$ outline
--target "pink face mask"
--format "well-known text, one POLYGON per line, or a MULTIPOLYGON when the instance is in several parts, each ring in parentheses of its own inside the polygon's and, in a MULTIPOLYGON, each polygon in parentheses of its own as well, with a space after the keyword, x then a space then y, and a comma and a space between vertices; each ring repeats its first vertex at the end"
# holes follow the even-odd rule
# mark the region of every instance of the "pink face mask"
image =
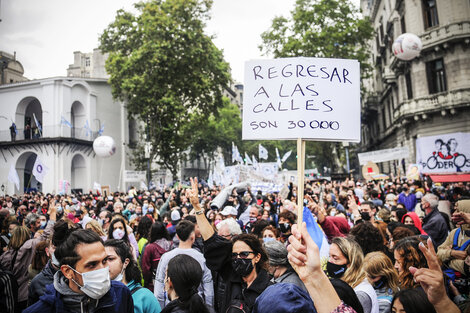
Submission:
POLYGON ((215 227, 216 226, 220 223, 221 220, 215 220, 214 223, 215 227))

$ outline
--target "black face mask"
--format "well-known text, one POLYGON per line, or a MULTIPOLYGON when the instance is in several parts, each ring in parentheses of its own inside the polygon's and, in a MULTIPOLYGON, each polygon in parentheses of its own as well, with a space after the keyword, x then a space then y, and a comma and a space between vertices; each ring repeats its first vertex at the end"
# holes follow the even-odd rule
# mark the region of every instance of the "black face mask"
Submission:
POLYGON ((288 223, 283 223, 279 224, 280 229, 283 234, 284 232, 284 234, 289 232, 291 228, 290 224, 288 223))
POLYGON ((243 277, 247 276, 252 272, 254 267, 252 263, 252 259, 245 259, 237 258, 232 260, 232 267, 237 274, 243 277))
POLYGON ((332 278, 341 278, 344 274, 347 269, 347 265, 346 264, 342 265, 338 265, 330 262, 327 262, 327 267, 326 267, 328 275, 332 278))
POLYGON ((381 277, 378 281, 374 283, 374 288, 377 289, 382 288, 385 284, 387 281, 388 280, 384 277, 381 277))
POLYGON ((361 218, 365 221, 370 221, 371 217, 369 213, 370 212, 361 212, 361 218))

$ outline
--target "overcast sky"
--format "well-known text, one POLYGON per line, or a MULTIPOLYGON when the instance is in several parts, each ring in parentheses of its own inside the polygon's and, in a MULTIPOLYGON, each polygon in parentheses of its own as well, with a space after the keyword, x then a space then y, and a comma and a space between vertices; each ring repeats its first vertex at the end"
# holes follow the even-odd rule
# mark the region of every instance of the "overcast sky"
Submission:
MULTIPOLYGON (((30 79, 57 76, 65 76, 69 64, 73 63, 73 51, 90 52, 98 46, 98 37, 110 22, 114 19, 116 11, 121 8, 131 10, 136 1, 130 0, 0 0, 0 50, 13 54, 16 50, 17 57, 25 69, 25 76, 30 79)), ((260 34, 269 28, 274 17, 281 15, 288 16, 294 5, 295 0, 214 0, 211 19, 208 24, 207 33, 216 36, 215 43, 218 48, 223 50, 226 61, 230 63, 234 80, 243 83, 243 67, 246 60, 264 57, 258 48, 261 42, 260 34)))

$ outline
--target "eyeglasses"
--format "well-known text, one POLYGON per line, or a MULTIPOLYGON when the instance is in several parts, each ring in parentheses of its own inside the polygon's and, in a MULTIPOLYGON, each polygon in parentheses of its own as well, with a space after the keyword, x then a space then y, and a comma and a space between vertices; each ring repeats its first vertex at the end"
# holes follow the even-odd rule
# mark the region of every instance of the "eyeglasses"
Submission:
POLYGON ((243 251, 239 253, 232 253, 232 259, 240 258, 243 259, 247 259, 250 254, 254 254, 254 252, 250 251, 243 251))

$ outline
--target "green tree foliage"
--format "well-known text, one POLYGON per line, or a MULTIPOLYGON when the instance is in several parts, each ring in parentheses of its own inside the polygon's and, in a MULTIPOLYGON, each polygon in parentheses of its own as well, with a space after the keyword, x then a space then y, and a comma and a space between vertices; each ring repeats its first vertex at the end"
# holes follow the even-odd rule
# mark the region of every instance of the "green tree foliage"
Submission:
MULTIPOLYGON (((294 57, 298 56, 355 59, 360 62, 362 77, 366 77, 370 74, 371 66, 368 62, 370 55, 369 42, 375 32, 368 18, 360 16, 359 12, 349 0, 297 0, 290 17, 278 17, 274 18, 270 29, 262 34, 262 44, 260 48, 264 53, 278 58, 283 57, 294 57)), ((334 144, 338 151, 342 151, 339 145, 332 143, 322 143, 314 142, 307 144, 306 154, 315 154, 314 162, 321 170, 325 165, 335 171, 335 163, 332 159, 334 144)))
POLYGON ((293 57, 298 56, 355 59, 361 63, 361 72, 366 75, 371 68, 368 62, 370 50, 368 44, 374 33, 371 23, 367 17, 361 17, 358 11, 349 0, 297 0, 290 18, 280 17, 273 18, 271 29, 261 34, 263 43, 260 49, 266 53, 275 57, 293 57))
POLYGON ((213 43, 211 38, 204 33, 205 22, 209 17, 209 11, 212 4, 212 0, 154 0, 136 4, 137 14, 119 10, 114 21, 106 28, 100 38, 100 50, 109 53, 105 68, 109 74, 113 95, 116 99, 126 102, 130 116, 137 117, 146 124, 145 131, 148 139, 153 145, 152 159, 170 170, 175 178, 183 151, 187 149, 191 140, 191 135, 186 126, 202 116, 208 116, 222 106, 222 89, 228 84, 230 77, 228 64, 224 61, 222 53, 213 43))

